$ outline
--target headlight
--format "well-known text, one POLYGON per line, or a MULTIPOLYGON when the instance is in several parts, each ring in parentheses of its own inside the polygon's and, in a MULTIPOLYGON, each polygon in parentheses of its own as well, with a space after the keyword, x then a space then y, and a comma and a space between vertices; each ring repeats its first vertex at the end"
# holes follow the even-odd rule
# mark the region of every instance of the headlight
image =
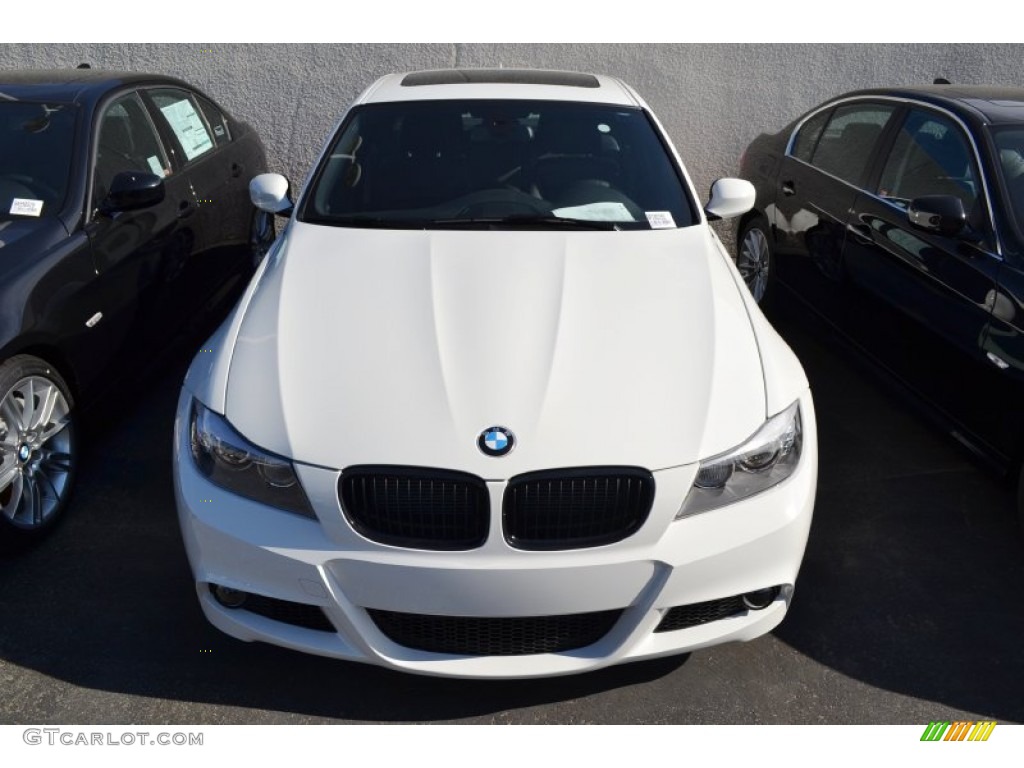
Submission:
POLYGON ((223 417, 212 412, 197 401, 193 401, 190 419, 190 448, 196 467, 210 482, 239 495, 281 509, 315 519, 315 515, 290 462, 286 459, 269 453, 255 446, 240 435, 223 417))
POLYGON ((701 462, 697 475, 676 519, 718 508, 757 494, 780 483, 792 474, 799 462, 802 445, 802 430, 800 409, 798 400, 782 412, 768 420, 751 438, 735 449, 701 462))

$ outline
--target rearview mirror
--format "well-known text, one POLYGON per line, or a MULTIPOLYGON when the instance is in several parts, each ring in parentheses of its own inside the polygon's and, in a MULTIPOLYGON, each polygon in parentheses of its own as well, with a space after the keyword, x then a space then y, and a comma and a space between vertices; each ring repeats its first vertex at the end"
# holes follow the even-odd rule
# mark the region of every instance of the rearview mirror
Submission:
POLYGON ((744 214, 753 208, 756 197, 756 191, 753 185, 745 180, 733 178, 722 178, 715 181, 711 186, 709 202, 704 209, 709 221, 732 218, 744 214))
POLYGON ((958 234, 967 226, 967 214, 960 198, 952 195, 931 195, 914 198, 909 204, 907 214, 910 223, 924 230, 938 233, 950 237, 958 234))
POLYGON ((289 182, 284 176, 274 173, 259 174, 251 180, 249 187, 250 197, 254 206, 264 211, 285 216, 291 213, 293 205, 289 192, 289 182))

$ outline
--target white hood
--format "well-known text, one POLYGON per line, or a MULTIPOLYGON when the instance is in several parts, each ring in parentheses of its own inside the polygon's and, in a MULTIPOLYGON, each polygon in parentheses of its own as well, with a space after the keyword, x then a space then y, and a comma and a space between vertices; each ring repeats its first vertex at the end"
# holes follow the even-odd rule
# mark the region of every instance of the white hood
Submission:
POLYGON ((540 468, 595 465, 637 465, 653 470, 689 463, 731 448, 752 434, 765 418, 765 392, 759 354, 744 304, 725 259, 705 225, 676 230, 621 232, 595 231, 394 231, 324 227, 291 222, 279 261, 268 267, 240 325, 227 381, 226 418, 256 445, 302 462, 336 468, 357 464, 389 464, 445 467, 496 480, 540 468), (502 458, 485 457, 477 447, 477 436, 493 424, 509 428, 517 438, 515 450, 502 458))

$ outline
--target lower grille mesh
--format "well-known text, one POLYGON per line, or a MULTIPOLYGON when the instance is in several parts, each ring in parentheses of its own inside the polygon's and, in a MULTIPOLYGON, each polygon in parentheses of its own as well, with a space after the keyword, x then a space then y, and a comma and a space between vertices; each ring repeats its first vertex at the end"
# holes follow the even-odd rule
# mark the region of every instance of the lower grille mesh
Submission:
POLYGON ((379 629, 392 641, 405 647, 429 652, 458 655, 511 656, 562 652, 591 645, 606 635, 621 615, 621 610, 558 616, 487 618, 421 615, 369 609, 369 614, 379 629))
POLYGON ((677 630, 692 627, 733 616, 746 610, 741 595, 726 598, 671 608, 664 616, 654 632, 663 632, 677 630))
POLYGON ((330 632, 336 632, 336 630, 319 607, 310 605, 277 599, 249 593, 240 608, 273 620, 304 628, 330 632))

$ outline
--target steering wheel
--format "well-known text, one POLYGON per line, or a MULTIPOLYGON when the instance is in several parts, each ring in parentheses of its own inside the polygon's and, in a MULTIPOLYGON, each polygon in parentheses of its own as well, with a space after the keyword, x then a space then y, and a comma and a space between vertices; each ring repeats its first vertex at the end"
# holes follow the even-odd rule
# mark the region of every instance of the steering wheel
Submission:
POLYGON ((59 196, 58 191, 38 179, 25 174, 6 174, 0 177, 0 181, 9 181, 20 186, 24 190, 13 196, 24 197, 37 198, 41 197, 46 203, 51 204, 57 200, 59 196))
POLYGON ((467 203, 457 211, 456 217, 469 218, 522 214, 546 216, 550 214, 551 206, 544 201, 514 189, 500 188, 479 191, 466 196, 467 203))

